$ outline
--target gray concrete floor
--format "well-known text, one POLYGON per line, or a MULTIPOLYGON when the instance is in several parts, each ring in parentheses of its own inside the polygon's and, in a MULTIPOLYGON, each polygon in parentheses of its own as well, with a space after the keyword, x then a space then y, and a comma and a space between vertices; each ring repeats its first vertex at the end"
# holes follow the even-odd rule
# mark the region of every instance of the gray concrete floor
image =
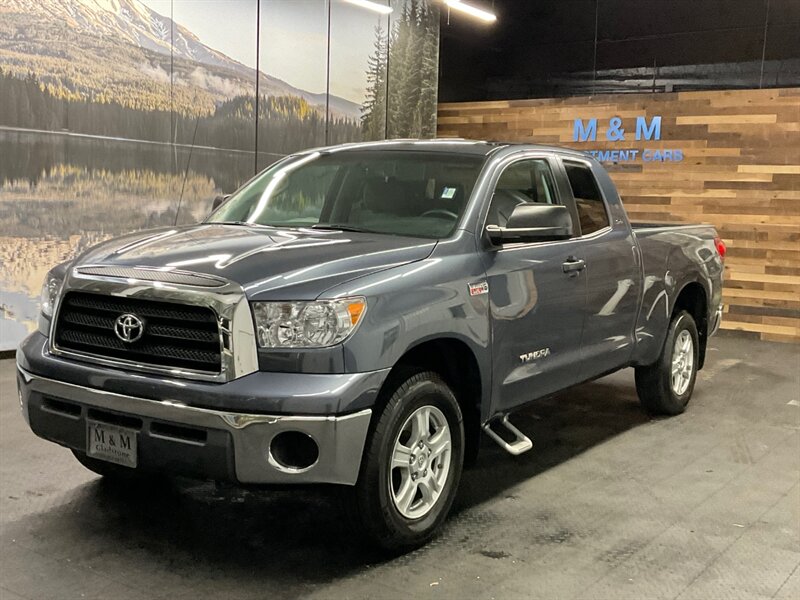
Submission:
POLYGON ((326 496, 313 493, 255 493, 182 480, 161 488, 117 489, 83 469, 66 450, 36 438, 25 426, 17 407, 12 360, 0 362, 0 599, 132 598, 570 598, 800 598, 800 346, 773 344, 727 336, 714 338, 687 414, 669 419, 647 419, 638 406, 630 370, 576 388, 521 413, 514 421, 535 440, 534 451, 514 459, 487 442, 477 465, 465 472, 455 509, 441 536, 425 548, 389 561, 353 545, 337 506, 326 496))

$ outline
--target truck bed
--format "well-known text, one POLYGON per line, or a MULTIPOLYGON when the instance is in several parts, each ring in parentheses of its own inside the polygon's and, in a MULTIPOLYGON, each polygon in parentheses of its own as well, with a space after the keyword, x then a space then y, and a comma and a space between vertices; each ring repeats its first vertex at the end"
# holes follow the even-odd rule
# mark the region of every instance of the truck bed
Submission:
POLYGON ((705 227, 713 229, 713 226, 709 224, 670 222, 653 222, 631 221, 631 228, 636 232, 637 230, 646 231, 657 229, 667 229, 672 230, 701 227, 705 228, 705 227))

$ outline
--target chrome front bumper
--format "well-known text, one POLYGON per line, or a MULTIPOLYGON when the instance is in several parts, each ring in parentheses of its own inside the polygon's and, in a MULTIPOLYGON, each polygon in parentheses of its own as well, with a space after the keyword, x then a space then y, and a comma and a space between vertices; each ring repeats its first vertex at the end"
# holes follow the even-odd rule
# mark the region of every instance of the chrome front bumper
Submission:
MULTIPOLYGON (((31 400, 45 398, 72 403, 80 407, 80 415, 60 415, 64 419, 85 420, 90 409, 101 410, 123 417, 130 416, 141 418, 144 423, 139 435, 150 436, 149 424, 154 422, 228 433, 232 442, 233 465, 236 480, 241 483, 256 484, 327 483, 352 485, 356 482, 371 416, 371 409, 340 416, 304 416, 233 413, 192 407, 173 402, 151 400, 53 380, 30 373, 17 364, 20 402, 25 417, 37 433, 29 413, 31 400), (319 457, 313 465, 300 471, 282 467, 270 455, 270 444, 275 435, 285 431, 298 431, 311 437, 319 446, 319 457)), ((165 439, 162 434, 159 439, 162 448, 180 454, 186 441, 165 439)), ((50 432, 47 438, 78 450, 84 450, 73 440, 62 439, 50 432)), ((47 418, 58 420, 59 416, 51 411, 47 418)), ((65 427, 70 426, 70 422, 64 421, 65 427)))

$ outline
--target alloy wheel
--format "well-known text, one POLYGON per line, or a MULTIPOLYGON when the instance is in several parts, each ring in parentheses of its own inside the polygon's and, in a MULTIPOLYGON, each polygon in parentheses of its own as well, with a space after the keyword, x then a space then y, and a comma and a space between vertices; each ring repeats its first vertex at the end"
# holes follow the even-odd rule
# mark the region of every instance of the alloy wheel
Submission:
POLYGON ((683 395, 689 387, 693 373, 694 361, 694 352, 692 336, 689 331, 684 329, 676 337, 673 349, 671 373, 671 381, 673 392, 679 396, 683 395))
POLYGON ((403 424, 394 443, 392 450, 388 481, 390 494, 395 507, 402 516, 409 519, 420 519, 429 513, 443 493, 450 468, 452 448, 451 432, 446 418, 442 411, 433 406, 425 405, 414 411, 403 424))

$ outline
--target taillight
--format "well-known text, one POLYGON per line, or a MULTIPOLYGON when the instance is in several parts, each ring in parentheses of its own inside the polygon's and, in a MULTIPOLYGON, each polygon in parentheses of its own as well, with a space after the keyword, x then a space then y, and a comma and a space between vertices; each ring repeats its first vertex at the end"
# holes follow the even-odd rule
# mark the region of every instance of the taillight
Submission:
POLYGON ((720 237, 715 237, 714 240, 716 249, 721 259, 724 260, 726 253, 727 249, 725 244, 720 237))

